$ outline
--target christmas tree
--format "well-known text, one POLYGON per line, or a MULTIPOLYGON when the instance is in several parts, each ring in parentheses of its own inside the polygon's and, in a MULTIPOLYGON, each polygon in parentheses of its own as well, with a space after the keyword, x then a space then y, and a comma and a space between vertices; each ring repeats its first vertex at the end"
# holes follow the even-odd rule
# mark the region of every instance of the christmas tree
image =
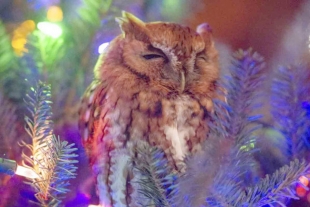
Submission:
MULTIPOLYGON (((85 206, 98 203, 94 182, 77 128, 78 110, 81 96, 93 77, 92 72, 99 54, 98 49, 111 40, 120 32, 113 18, 120 16, 121 10, 130 10, 145 20, 179 21, 189 2, 183 1, 127 1, 113 0, 54 1, 49 3, 37 0, 23 2, 15 1, 15 8, 23 15, 17 23, 8 22, 3 14, 0 21, 0 157, 16 160, 19 165, 24 165, 38 174, 39 178, 27 180, 17 176, 11 177, 0 174, 0 206, 85 206), (174 6, 177 12, 169 13, 169 7, 174 6)), ((295 62, 283 62, 284 66, 276 66, 274 74, 267 74, 264 58, 251 49, 231 53, 231 65, 223 69, 221 84, 225 89, 217 92, 226 96, 226 101, 214 100, 214 112, 210 126, 211 131, 201 153, 186 158, 187 168, 185 174, 179 175, 170 170, 162 151, 143 142, 133 146, 140 158, 133 160, 136 172, 142 175, 138 183, 143 187, 139 189, 141 205, 147 197, 156 206, 307 206, 308 184, 310 173, 309 157, 310 141, 310 102, 307 94, 310 90, 310 70, 304 52, 292 54, 295 62), (263 87, 270 81, 270 88, 263 87), (296 199, 302 200, 296 203, 296 199)), ((304 31, 299 31, 300 38, 295 41, 298 45, 308 45, 307 38, 304 31)), ((294 26, 298 29, 303 19, 302 14, 309 14, 305 9, 294 26)), ((290 47, 283 43, 284 48, 290 47)))

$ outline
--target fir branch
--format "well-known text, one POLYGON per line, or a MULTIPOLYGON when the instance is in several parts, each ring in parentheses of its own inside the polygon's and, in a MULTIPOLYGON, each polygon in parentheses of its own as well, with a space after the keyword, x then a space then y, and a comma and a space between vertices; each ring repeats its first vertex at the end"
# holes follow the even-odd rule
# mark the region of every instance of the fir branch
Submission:
MULTIPOLYGON (((237 162, 240 169, 234 172, 241 175, 244 175, 243 171, 249 170, 253 172, 253 168, 255 164, 250 158, 252 153, 255 149, 256 136, 252 133, 256 130, 260 128, 260 126, 254 123, 263 116, 254 112, 262 105, 257 99, 257 88, 261 87, 264 78, 263 73, 263 69, 265 64, 263 58, 250 49, 246 51, 241 50, 235 53, 231 69, 230 67, 231 76, 227 77, 227 81, 220 86, 219 97, 223 96, 223 87, 226 91, 227 95, 227 103, 219 100, 214 100, 214 114, 211 115, 213 120, 209 125, 211 130, 209 137, 215 137, 218 139, 224 139, 226 143, 230 143, 229 145, 231 151, 224 156, 230 157, 229 162, 232 167, 237 162)), ((214 143, 208 141, 206 144, 212 145, 214 143)), ((222 150, 225 150, 225 146, 221 145, 222 150)))
POLYGON ((307 95, 310 90, 310 82, 309 84, 310 73, 309 68, 302 65, 287 67, 279 67, 272 84, 272 92, 271 103, 272 107, 271 111, 275 121, 276 128, 283 133, 286 138, 288 146, 288 156, 293 158, 301 158, 305 156, 306 150, 310 150, 310 139, 309 130, 310 126, 309 111, 310 100, 308 95, 307 95))
MULTIPOLYGON (((64 35, 57 38, 54 38, 47 35, 38 30, 34 30, 28 37, 26 47, 28 51, 21 59, 26 67, 31 68, 33 73, 36 72, 40 74, 44 81, 49 81, 54 79, 56 73, 52 73, 58 70, 60 63, 65 53, 66 46, 64 43, 64 35), (34 69, 38 71, 33 71, 34 69)), ((37 73, 33 75, 38 75, 37 73)))
MULTIPOLYGON (((112 3, 112 0, 105 0, 101 1, 93 0, 83 0, 82 4, 78 10, 75 18, 65 19, 64 23, 67 29, 68 34, 66 38, 75 47, 68 47, 66 54, 70 54, 71 61, 63 63, 67 65, 67 68, 76 68, 73 74, 74 75, 80 78, 85 77, 85 73, 89 72, 89 69, 93 67, 97 57, 91 54, 91 47, 95 39, 96 32, 100 29, 102 22, 108 11, 112 3)), ((84 86, 80 89, 84 91, 84 86)), ((81 81, 82 85, 85 81, 81 81)), ((79 85, 75 86, 79 88, 79 85)))
POLYGON ((107 12, 110 7, 112 3, 112 0, 96 1, 98 0, 83 0, 83 6, 79 9, 78 14, 79 12, 80 17, 85 23, 89 25, 93 25, 94 28, 96 28, 100 26, 101 19, 102 19, 101 15, 107 12))
POLYGON ((252 153, 255 148, 255 142, 256 138, 252 133, 260 127, 252 124, 262 116, 254 113, 261 104, 256 104, 255 93, 262 83, 264 62, 262 57, 255 53, 251 50, 237 52, 234 56, 233 66, 231 69, 231 76, 227 78, 227 83, 221 83, 218 92, 220 98, 227 93, 227 103, 220 100, 214 100, 214 114, 211 114, 212 121, 209 124, 211 132, 209 134, 201 155, 195 155, 187 162, 188 169, 185 176, 179 182, 179 187, 178 191, 180 194, 176 206, 185 203, 189 206, 199 206, 203 205, 210 206, 232 206, 243 194, 244 186, 250 186, 254 181, 253 176, 255 176, 254 169, 255 163, 252 157, 252 153), (185 187, 192 185, 192 187, 184 191, 185 187))
POLYGON ((18 67, 16 65, 16 58, 15 54, 11 45, 11 40, 9 35, 6 31, 6 30, 5 26, 1 20, 0 21, 0 80, 5 77, 10 68, 14 67, 14 68, 18 67))
MULTIPOLYGON (((10 35, 7 32, 4 24, 0 19, 0 87, 3 93, 10 101, 17 102, 21 100, 21 97, 25 94, 23 90, 25 88, 21 77, 25 72, 25 68, 22 68, 18 58, 15 53, 14 49, 12 48, 10 35)), ((15 105, 18 110, 22 106, 15 105)))
POLYGON ((250 49, 246 51, 240 50, 234 54, 233 65, 230 70, 231 76, 227 77, 227 83, 223 84, 225 89, 227 90, 227 105, 224 103, 219 101, 215 101, 215 113, 214 122, 223 125, 214 130, 219 132, 217 134, 223 135, 230 139, 234 139, 239 147, 249 146, 256 141, 251 133, 257 128, 250 127, 250 124, 262 117, 262 116, 254 113, 260 105, 254 102, 257 100, 255 98, 257 89, 261 86, 263 78, 262 72, 265 64, 263 58, 250 49), (222 131, 218 131, 219 128, 222 131))
MULTIPOLYGON (((268 206, 272 207, 278 204, 284 207, 287 199, 299 199, 296 193, 295 189, 297 182, 307 190, 309 189, 300 183, 299 178, 303 176, 309 177, 310 169, 310 165, 303 161, 296 160, 291 162, 289 166, 284 166, 271 175, 268 175, 257 184, 252 187, 242 188, 244 180, 237 179, 243 176, 239 174, 246 173, 246 171, 242 171, 242 167, 239 167, 245 164, 237 160, 228 156, 223 159, 223 157, 214 156, 214 162, 202 163, 197 167, 207 176, 209 176, 209 185, 206 185, 205 179, 201 177, 196 178, 195 174, 191 174, 192 178, 190 180, 185 176, 178 185, 178 191, 190 188, 187 190, 193 192, 186 194, 178 194, 174 199, 178 200, 174 206, 186 205, 192 207, 200 206, 217 207, 235 207, 246 206, 259 207, 268 206), (203 183, 199 186, 199 182, 188 182, 193 180, 193 177, 203 183), (206 201, 204 204, 197 202, 198 199, 206 201), (185 186, 183 180, 187 181, 185 186), (205 188, 199 188, 201 185, 205 188)), ((205 152, 202 157, 206 155, 205 152)), ((192 165, 197 165, 197 161, 196 163, 192 165)), ((241 161, 244 162, 245 158, 241 161)))
POLYGON ((140 177, 135 181, 139 184, 134 186, 138 189, 135 189, 141 197, 139 199, 141 206, 146 206, 167 207, 171 206, 171 199, 174 193, 174 185, 176 180, 176 176, 169 167, 168 163, 165 157, 163 152, 158 148, 149 146, 146 142, 140 142, 135 145, 135 156, 132 161, 136 172, 140 177))
POLYGON ((39 81, 36 88, 32 88, 33 95, 26 95, 26 103, 28 103, 28 108, 31 114, 31 117, 25 117, 25 119, 27 126, 26 130, 32 139, 32 145, 23 143, 31 152, 32 156, 31 158, 23 153, 24 163, 25 166, 33 169, 38 174, 39 178, 32 180, 32 185, 37 191, 36 197, 42 206, 56 206, 60 204, 62 195, 68 191, 67 187, 69 184, 68 180, 75 177, 77 168, 73 164, 78 162, 75 158, 78 156, 73 152, 77 150, 77 148, 73 148, 73 144, 69 144, 65 141, 61 142, 60 139, 53 135, 52 123, 51 100, 50 87, 40 82, 39 81))
POLYGON ((251 154, 246 151, 241 151, 237 148, 232 147, 234 143, 230 140, 220 139, 217 137, 209 137, 205 147, 204 146, 204 151, 196 154, 186 162, 187 166, 187 171, 178 182, 176 192, 178 192, 174 198, 174 206, 179 206, 183 205, 192 207, 209 206, 232 206, 237 199, 242 196, 245 183, 252 183, 251 177, 246 180, 248 172, 251 175, 249 169, 253 166, 253 161, 251 158, 251 154))
MULTIPOLYGON (((85 89, 85 85, 88 85, 92 78, 92 69, 97 59, 97 55, 93 54, 93 49, 94 43, 97 37, 96 34, 100 29, 104 18, 109 10, 112 0, 105 0, 101 1, 93 0, 83 0, 76 12, 73 16, 65 16, 73 12, 71 11, 66 12, 66 9, 71 8, 66 1, 62 1, 60 5, 64 11, 64 17, 62 25, 65 30, 61 37, 56 39, 63 39, 54 44, 62 51, 60 55, 55 47, 43 51, 47 55, 50 51, 55 54, 56 62, 53 62, 52 58, 47 58, 50 56, 45 55, 47 62, 52 64, 52 67, 45 68, 54 72, 45 74, 49 76, 48 80, 53 86, 53 94, 57 94, 53 100, 55 107, 61 106, 62 110, 54 111, 55 120, 60 120, 63 122, 75 122, 78 108, 79 106, 79 98, 85 89), (66 67, 66 71, 62 69, 66 67)), ((42 45, 45 45, 45 41, 42 41, 42 45)), ((40 48, 44 49, 44 46, 40 48)))
POLYGON ((251 183, 253 183, 253 166, 255 169, 251 155, 245 151, 240 151, 236 148, 231 150, 228 154, 221 159, 221 164, 219 164, 219 169, 215 175, 209 188, 210 190, 207 195, 206 202, 206 206, 216 206, 223 207, 237 206, 238 201, 245 195, 244 186, 247 186, 251 183))
MULTIPOLYGON (((72 41, 75 42, 76 52, 82 53, 80 55, 85 58, 84 54, 88 56, 89 48, 96 33, 101 26, 101 22, 103 18, 107 13, 112 3, 112 0, 96 1, 98 0, 83 0, 83 4, 78 10, 77 14, 77 18, 70 21, 70 24, 66 25, 70 28, 72 41)), ((88 59, 83 59, 79 61, 81 61, 83 66, 88 59)))
POLYGON ((48 144, 52 139, 53 129, 52 131, 53 126, 52 117, 51 107, 51 103, 50 98, 51 100, 50 86, 45 85, 41 82, 37 84, 37 89, 31 88, 33 95, 26 94, 25 102, 27 103, 29 112, 31 113, 31 118, 26 116, 25 119, 28 128, 25 129, 32 139, 32 149, 34 156, 35 154, 34 160, 40 163, 40 159, 45 156, 43 153, 45 152, 38 150, 42 148, 46 148, 48 144))
MULTIPOLYGON (((310 170, 310 164, 307 164, 304 160, 300 161, 296 159, 296 160, 290 162, 290 164, 283 167, 278 170, 270 176, 268 175, 263 179, 259 183, 253 187, 246 189, 244 196, 236 206, 245 206, 262 207, 267 205, 271 207, 278 204, 285 207, 285 200, 293 198, 294 199, 300 199, 296 194, 295 188, 297 183, 300 183, 298 179, 302 176, 309 176, 310 170)), ((309 189, 306 186, 303 187, 307 190, 309 189)))

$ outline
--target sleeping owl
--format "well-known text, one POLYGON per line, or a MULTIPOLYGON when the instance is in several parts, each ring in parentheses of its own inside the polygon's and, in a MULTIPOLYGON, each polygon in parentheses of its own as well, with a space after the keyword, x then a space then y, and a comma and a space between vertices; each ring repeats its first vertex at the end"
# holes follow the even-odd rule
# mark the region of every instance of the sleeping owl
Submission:
POLYGON ((82 140, 90 160, 91 165, 96 176, 100 201, 103 206, 135 206, 133 199, 128 199, 128 175, 130 159, 120 152, 127 149, 131 142, 144 141, 163 150, 171 168, 178 172, 184 171, 184 157, 199 151, 202 143, 207 138, 209 114, 212 110, 212 100, 216 95, 217 81, 219 76, 218 55, 213 42, 210 28, 206 23, 199 25, 196 30, 175 23, 155 22, 145 23, 129 13, 123 12, 122 17, 116 19, 120 26, 122 33, 113 40, 105 51, 99 58, 94 70, 94 80, 85 92, 81 105, 79 125, 82 140))

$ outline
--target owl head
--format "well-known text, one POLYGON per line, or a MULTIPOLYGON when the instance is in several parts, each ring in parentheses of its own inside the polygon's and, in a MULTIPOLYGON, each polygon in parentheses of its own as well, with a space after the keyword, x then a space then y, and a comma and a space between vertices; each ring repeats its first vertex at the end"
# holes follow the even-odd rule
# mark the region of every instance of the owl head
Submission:
POLYGON ((125 84, 130 84, 131 82, 149 90, 160 91, 164 94, 194 94, 209 95, 214 90, 215 82, 218 78, 219 74, 218 63, 218 54, 215 48, 212 39, 211 29, 207 23, 199 25, 196 30, 175 23, 155 22, 145 23, 133 15, 127 12, 123 12, 122 17, 116 18, 123 33, 113 40, 110 44, 108 49, 102 56, 95 70, 96 79, 114 79, 116 77, 125 84), (133 79, 136 81, 129 80, 133 79))

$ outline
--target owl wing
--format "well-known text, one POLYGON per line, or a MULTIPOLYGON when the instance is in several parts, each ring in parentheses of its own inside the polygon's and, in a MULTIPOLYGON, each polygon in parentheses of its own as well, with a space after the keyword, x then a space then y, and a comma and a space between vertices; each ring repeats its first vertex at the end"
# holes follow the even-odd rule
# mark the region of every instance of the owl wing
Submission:
POLYGON ((106 206, 112 206, 112 202, 117 206, 130 206, 128 205, 124 205, 128 191, 126 181, 128 178, 128 168, 129 156, 126 149, 115 149, 113 140, 106 137, 112 136, 111 135, 108 129, 111 124, 111 122, 108 114, 112 112, 114 108, 111 105, 111 100, 115 100, 111 97, 107 99, 107 93, 108 87, 102 81, 93 81, 86 91, 82 99, 82 104, 79 113, 79 128, 83 144, 90 159, 90 163, 94 172, 97 176, 97 188, 100 199, 100 203, 106 206))
MULTIPOLYGON (((96 131, 101 130, 98 129, 99 121, 101 125, 108 123, 104 121, 105 117, 101 117, 103 119, 101 122, 100 120, 100 112, 104 106, 104 101, 106 93, 106 88, 102 82, 95 79, 88 87, 85 92, 82 98, 81 105, 79 112, 79 129, 83 144, 90 159, 91 163, 94 163, 94 159, 97 154, 95 150, 99 140, 100 141, 98 137, 96 137, 96 131)), ((104 128, 104 126, 99 126, 102 127, 104 128)))

